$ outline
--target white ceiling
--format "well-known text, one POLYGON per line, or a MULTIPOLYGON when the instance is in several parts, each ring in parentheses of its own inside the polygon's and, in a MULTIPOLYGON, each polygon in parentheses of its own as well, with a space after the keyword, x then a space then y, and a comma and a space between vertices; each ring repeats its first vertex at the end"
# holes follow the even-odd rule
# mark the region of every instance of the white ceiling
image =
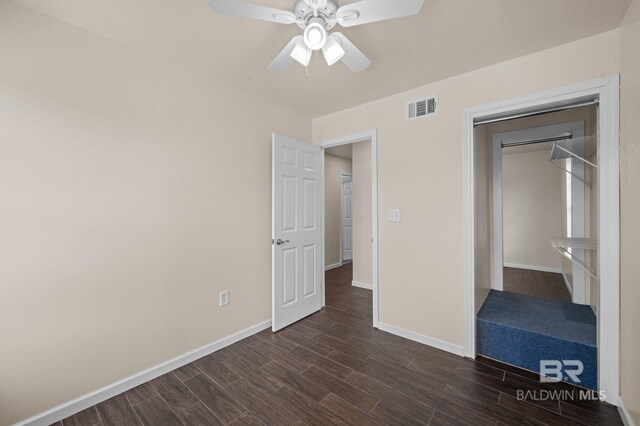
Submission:
MULTIPOLYGON (((312 58, 307 79, 303 67, 294 63, 286 73, 275 74, 267 72, 267 66, 293 36, 301 32, 297 26, 255 21, 215 14, 208 8, 206 0, 14 0, 19 3, 128 46, 205 73, 216 79, 308 116, 315 117, 354 106, 471 70, 552 47, 618 27, 631 0, 427 0, 418 16, 341 29, 373 62, 369 69, 353 75, 341 62, 329 68, 320 55, 312 58)), ((252 0, 253 3, 291 10, 294 0, 252 0)), ((340 5, 353 2, 342 0, 340 5)))

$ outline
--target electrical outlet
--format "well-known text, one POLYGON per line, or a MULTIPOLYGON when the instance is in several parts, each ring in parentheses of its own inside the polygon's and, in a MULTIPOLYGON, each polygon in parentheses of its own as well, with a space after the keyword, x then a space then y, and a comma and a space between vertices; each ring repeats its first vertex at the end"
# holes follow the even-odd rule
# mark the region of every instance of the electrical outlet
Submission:
POLYGON ((389 209, 388 212, 388 221, 391 222, 401 222, 401 214, 399 209, 389 209))
POLYGON ((219 293, 219 306, 224 306, 228 304, 229 304, 229 290, 225 290, 219 293))

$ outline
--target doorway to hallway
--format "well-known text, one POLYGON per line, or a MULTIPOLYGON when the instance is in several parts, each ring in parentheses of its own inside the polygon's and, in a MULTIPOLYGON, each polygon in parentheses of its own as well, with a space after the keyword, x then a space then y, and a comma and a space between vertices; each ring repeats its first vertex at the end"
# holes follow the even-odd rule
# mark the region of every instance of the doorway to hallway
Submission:
POLYGON ((377 200, 377 150, 376 131, 325 142, 320 145, 324 150, 324 209, 325 225, 324 230, 325 252, 325 301, 333 300, 339 304, 334 291, 338 296, 348 294, 344 289, 345 285, 357 288, 356 295, 362 290, 370 293, 370 301, 365 309, 369 312, 365 317, 374 328, 378 325, 377 303, 378 289, 378 274, 377 225, 378 221, 377 200))

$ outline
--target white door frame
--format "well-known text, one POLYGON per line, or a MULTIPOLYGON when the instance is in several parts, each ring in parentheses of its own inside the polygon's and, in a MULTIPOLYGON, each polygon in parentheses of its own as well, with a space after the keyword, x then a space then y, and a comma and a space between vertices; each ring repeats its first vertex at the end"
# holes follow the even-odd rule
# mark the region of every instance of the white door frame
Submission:
MULTIPOLYGON (((512 131, 497 133, 492 135, 492 151, 493 207, 492 215, 493 237, 491 242, 492 250, 492 289, 503 291, 504 244, 503 211, 503 174, 502 162, 503 158, 502 147, 504 143, 519 141, 550 139, 568 134, 577 140, 581 140, 584 136, 585 121, 575 121, 555 125, 539 126, 512 131)), ((575 232, 573 236, 584 236, 586 231, 586 211, 585 206, 589 195, 584 182, 574 176, 568 175, 567 178, 572 178, 572 228, 575 232)), ((586 304, 586 289, 587 277, 585 271, 573 264, 572 271, 573 280, 572 287, 567 289, 571 292, 573 303, 586 304)), ((571 150, 581 156, 583 144, 579 143, 571 150)), ((584 163, 579 162, 580 170, 573 170, 577 175, 584 176, 584 163)), ((585 253, 575 253, 583 258, 585 253)))
POLYGON ((598 146, 598 206, 599 222, 597 239, 598 243, 599 307, 598 326, 598 379, 599 389, 605 392, 607 402, 618 406, 620 393, 619 360, 620 335, 619 330, 620 280, 619 249, 620 234, 619 201, 619 74, 598 79, 465 109, 463 115, 463 183, 464 187, 463 222, 464 245, 463 249, 464 275, 464 355, 472 358, 476 356, 475 303, 475 284, 474 279, 475 257, 474 247, 475 223, 475 208, 474 121, 498 118, 520 113, 528 113, 594 99, 599 101, 598 127, 599 131, 598 146))
MULTIPOLYGON (((368 132, 361 133, 324 141, 320 143, 321 148, 325 149, 337 146, 350 144, 367 141, 371 141, 371 162, 372 180, 371 184, 372 192, 372 204, 371 208, 372 226, 372 271, 373 327, 377 328, 379 323, 379 302, 378 283, 379 279, 378 262, 378 180, 377 157, 377 130, 374 129, 368 132)), ((325 281, 323 274, 322 287, 323 307, 325 304, 325 281)), ((324 212, 324 184, 322 190, 323 210, 324 212)), ((322 163, 323 175, 324 173, 324 157, 323 155, 322 163)))
MULTIPOLYGON (((342 182, 343 177, 349 177, 353 180, 352 173, 346 172, 340 172, 340 246, 339 244, 340 250, 339 262, 341 266, 344 262, 343 253, 344 229, 344 223, 343 225, 344 215, 344 195, 343 193, 344 189, 343 184, 343 180, 342 182)), ((353 208, 352 210, 352 217, 353 215, 353 208)), ((353 258, 349 260, 353 260, 353 258)), ((353 217, 352 220, 353 223, 353 217)))

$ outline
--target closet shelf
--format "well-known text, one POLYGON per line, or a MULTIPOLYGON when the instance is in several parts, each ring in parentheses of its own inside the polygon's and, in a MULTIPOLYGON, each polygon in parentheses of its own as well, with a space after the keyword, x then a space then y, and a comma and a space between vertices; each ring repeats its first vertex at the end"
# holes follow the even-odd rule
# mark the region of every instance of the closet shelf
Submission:
POLYGON ((582 249, 593 250, 597 249, 597 243, 595 240, 587 238, 554 238, 550 240, 553 248, 569 248, 582 249))
POLYGON ((551 238, 551 244, 554 249, 575 264, 581 269, 594 278, 598 279, 596 271, 586 265, 579 259, 572 254, 570 250, 572 249, 589 250, 597 250, 597 243, 595 240, 587 238, 551 238))
POLYGON ((572 159, 576 159, 582 162, 597 169, 597 165, 589 161, 585 158, 574 153, 568 149, 560 145, 559 141, 555 141, 553 144, 550 155, 550 162, 557 167, 573 176, 583 182, 586 183, 583 177, 577 175, 570 170, 566 168, 562 165, 560 160, 572 159))

